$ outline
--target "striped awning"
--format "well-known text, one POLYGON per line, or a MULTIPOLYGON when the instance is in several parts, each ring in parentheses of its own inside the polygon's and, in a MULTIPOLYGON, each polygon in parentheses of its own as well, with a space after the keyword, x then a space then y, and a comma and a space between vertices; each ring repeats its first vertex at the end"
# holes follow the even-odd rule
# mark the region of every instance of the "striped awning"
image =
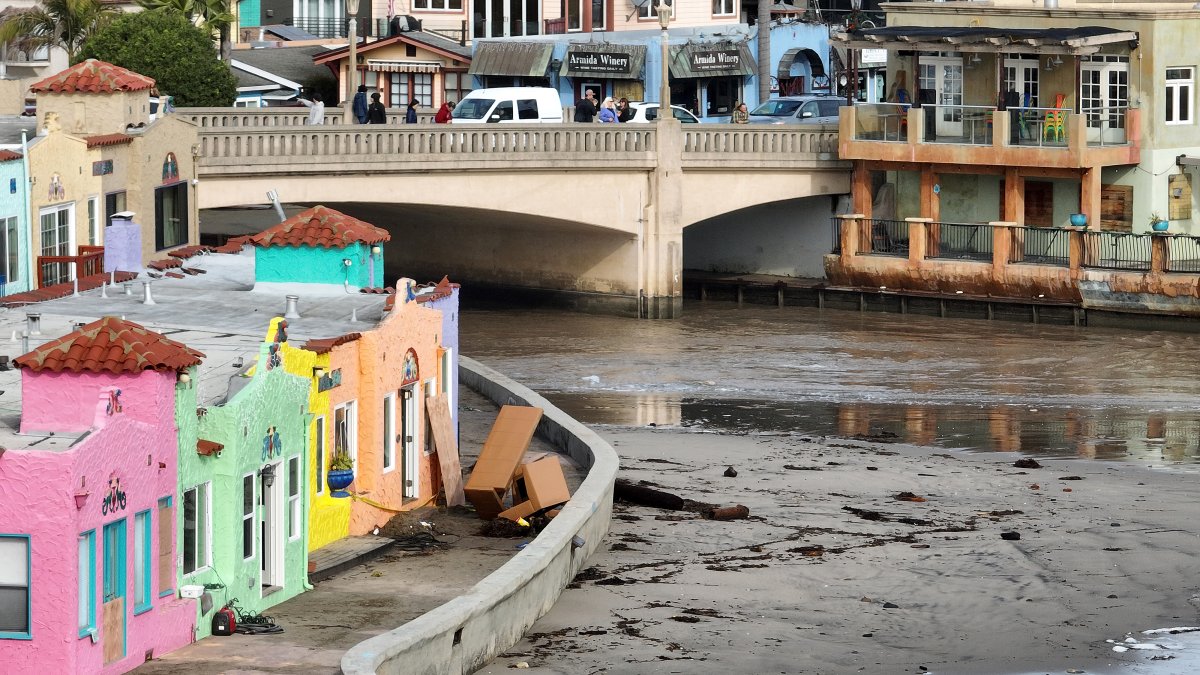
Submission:
POLYGON ((367 63, 369 71, 380 72, 413 73, 435 73, 442 69, 442 63, 432 62, 398 61, 368 60, 367 63))
POLYGON ((476 45, 468 74, 522 77, 545 77, 553 52, 553 43, 517 42, 481 42, 476 45))

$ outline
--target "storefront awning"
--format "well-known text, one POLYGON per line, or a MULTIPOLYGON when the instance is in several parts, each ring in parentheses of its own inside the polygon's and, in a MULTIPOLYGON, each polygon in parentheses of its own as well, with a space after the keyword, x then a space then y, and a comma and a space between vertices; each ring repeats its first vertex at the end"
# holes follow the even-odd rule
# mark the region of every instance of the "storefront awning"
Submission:
POLYGON ((750 76, 755 74, 755 63, 745 44, 715 43, 693 43, 671 48, 670 59, 670 73, 673 78, 704 78, 738 76, 750 76))
POLYGON ((542 77, 546 76, 554 45, 547 43, 513 42, 481 42, 476 45, 468 75, 484 75, 526 77, 542 77))
POLYGON ((1138 46, 1138 32, 1100 26, 1086 26, 1067 28, 1042 28, 1024 29, 975 26, 958 27, 889 26, 887 27, 852 31, 833 35, 834 41, 852 49, 882 49, 927 52, 941 51, 1067 54, 1079 55, 1096 53, 1105 45, 1127 43, 1130 51, 1138 46))
POLYGON ((646 45, 588 44, 570 44, 560 69, 559 75, 569 77, 590 77, 606 79, 640 79, 645 61, 646 45))
POLYGON ((441 63, 374 60, 368 59, 367 64, 369 70, 375 72, 418 73, 433 73, 438 72, 441 68, 441 63))
POLYGON ((803 58, 809 65, 812 78, 824 78, 826 75, 823 63, 818 55, 814 50, 806 48, 793 48, 786 51, 779 63, 777 77, 781 80, 791 78, 790 70, 797 57, 803 58))

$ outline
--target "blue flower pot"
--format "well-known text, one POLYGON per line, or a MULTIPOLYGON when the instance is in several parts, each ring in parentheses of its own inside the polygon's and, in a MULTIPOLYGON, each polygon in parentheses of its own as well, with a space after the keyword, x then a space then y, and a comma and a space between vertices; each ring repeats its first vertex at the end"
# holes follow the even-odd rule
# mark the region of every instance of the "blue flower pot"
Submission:
POLYGON ((1077 227, 1087 227, 1087 218, 1086 214, 1078 213, 1070 214, 1070 222, 1072 226, 1077 227))
POLYGON ((349 493, 344 490, 354 481, 354 471, 342 469, 340 470, 329 470, 327 476, 327 484, 332 491, 331 496, 335 497, 344 498, 349 497, 349 493))
POLYGON ((1152 223, 1152 230, 1156 232, 1166 232, 1169 227, 1169 221, 1163 220, 1159 220, 1152 223))

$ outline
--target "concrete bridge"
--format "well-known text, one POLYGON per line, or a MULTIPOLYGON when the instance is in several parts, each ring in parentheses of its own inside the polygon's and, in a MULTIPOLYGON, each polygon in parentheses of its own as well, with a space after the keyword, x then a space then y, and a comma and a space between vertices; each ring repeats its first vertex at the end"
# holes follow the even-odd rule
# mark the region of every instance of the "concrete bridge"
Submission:
POLYGON ((179 114, 198 124, 200 136, 197 152, 200 209, 263 203, 270 189, 287 202, 329 205, 389 229, 394 235, 385 260, 389 271, 422 278, 448 273, 457 280, 511 292, 542 291, 578 309, 652 318, 671 318, 680 315, 683 266, 711 269, 755 265, 762 271, 798 275, 822 273, 821 257, 832 248, 833 198, 850 190, 849 164, 836 160, 837 130, 832 126, 781 126, 681 125, 673 120, 650 125, 464 125, 302 126, 306 113, 294 110, 184 109, 179 114), (698 230, 688 241, 689 252, 684 252, 685 227, 698 230))

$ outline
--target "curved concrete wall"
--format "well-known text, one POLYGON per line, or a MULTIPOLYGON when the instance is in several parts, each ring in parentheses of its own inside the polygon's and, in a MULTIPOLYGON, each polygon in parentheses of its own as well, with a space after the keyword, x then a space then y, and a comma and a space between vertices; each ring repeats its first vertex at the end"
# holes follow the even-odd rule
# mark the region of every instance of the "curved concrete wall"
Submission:
POLYGON ((618 468, 617 454, 604 440, 535 393, 471 358, 460 358, 460 382, 500 404, 534 405, 546 411, 537 432, 588 470, 587 477, 560 514, 526 548, 463 595, 395 629, 357 644, 342 657, 341 668, 346 675, 391 675, 460 674, 474 671, 517 642, 539 617, 546 613, 610 528, 613 486, 618 468), (585 544, 576 550, 571 544, 576 534, 585 544))

